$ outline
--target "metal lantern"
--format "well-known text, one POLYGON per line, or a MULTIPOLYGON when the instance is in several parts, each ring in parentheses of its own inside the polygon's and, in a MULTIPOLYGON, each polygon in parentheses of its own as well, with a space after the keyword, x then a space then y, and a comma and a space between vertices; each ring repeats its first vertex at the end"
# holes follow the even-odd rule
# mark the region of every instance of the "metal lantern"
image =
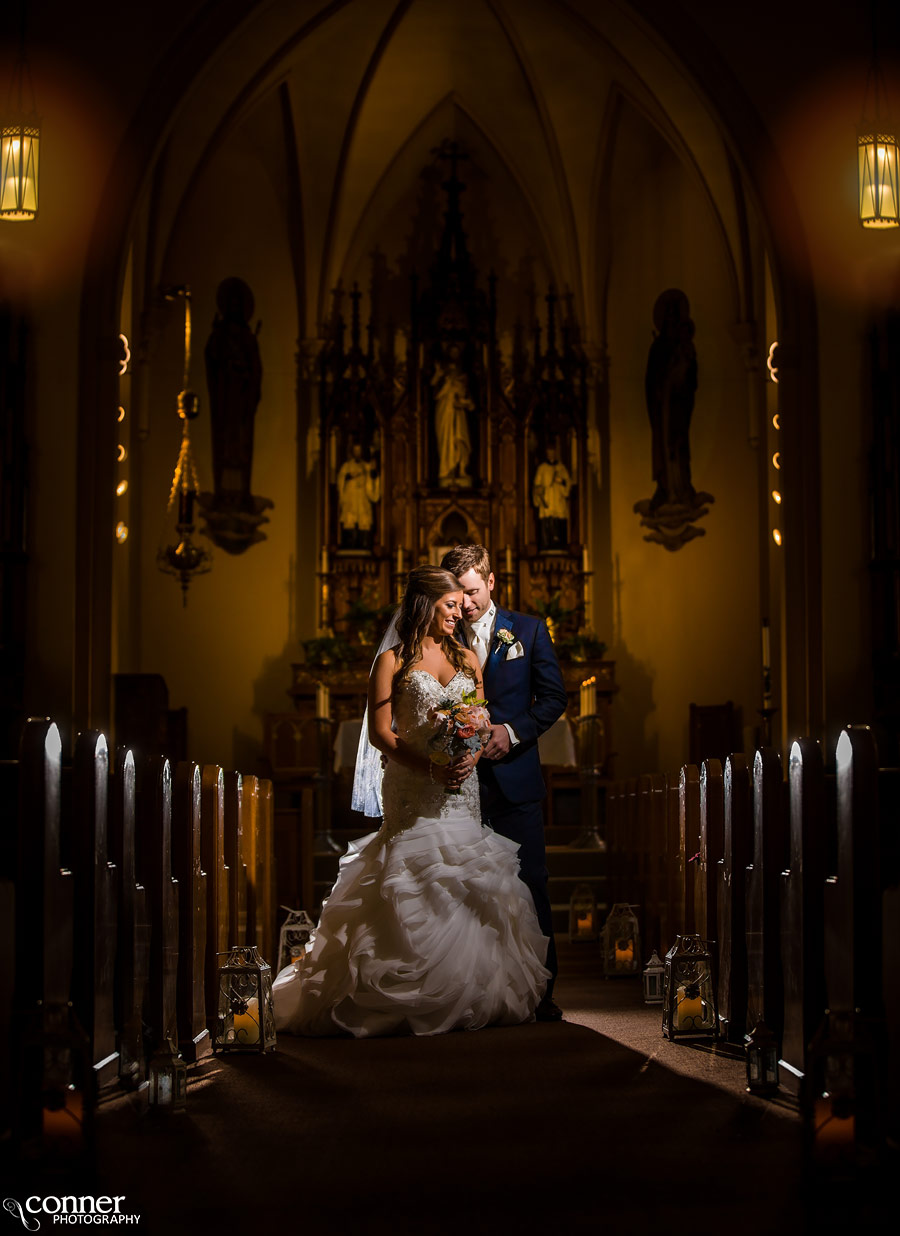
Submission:
POLYGON ((717 1037, 718 1023, 712 956, 706 942, 697 934, 677 935, 675 943, 667 952, 665 960, 663 1014, 662 1025, 663 1033, 670 1039, 680 1036, 706 1036, 717 1037))
POLYGON ((186 1104, 187 1067, 182 1055, 167 1041, 153 1053, 149 1062, 148 1071, 149 1090, 148 1099, 150 1108, 161 1113, 183 1111, 186 1104))
POLYGON ((219 992, 216 1036, 214 1042, 214 1050, 263 1052, 275 1046, 276 1039, 271 968, 260 956, 256 946, 235 946, 227 953, 218 970, 219 992))
POLYGON ((752 1031, 745 1038, 745 1045, 747 1076, 747 1090, 752 1093, 763 1095, 772 1095, 779 1087, 778 1042, 775 1036, 761 1018, 752 1031))
POLYGON ((575 886, 570 899, 569 914, 569 941, 595 941, 598 937, 596 900, 591 886, 585 883, 580 883, 575 886))
POLYGON ((288 913, 280 931, 277 973, 303 956, 315 926, 309 914, 303 910, 293 910, 286 906, 282 906, 288 913))
POLYGON ((648 1004, 661 1004, 663 1000, 664 976, 665 967, 655 948, 643 972, 643 980, 644 1002, 648 1004))
POLYGON ((625 903, 615 903, 612 908, 603 929, 602 941, 603 955, 603 967, 605 975, 620 977, 641 973, 640 932, 638 920, 629 904, 625 903))

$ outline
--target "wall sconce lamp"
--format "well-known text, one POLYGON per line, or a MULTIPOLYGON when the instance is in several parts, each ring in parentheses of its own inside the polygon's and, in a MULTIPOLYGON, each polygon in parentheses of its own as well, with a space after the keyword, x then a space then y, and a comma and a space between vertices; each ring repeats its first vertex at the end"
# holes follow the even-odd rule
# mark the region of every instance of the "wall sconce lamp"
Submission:
POLYGON ((32 80, 25 54, 25 2, 21 6, 20 42, 19 53, 0 130, 0 218, 12 221, 34 220, 38 212, 40 125, 36 109, 32 80), (31 111, 26 115, 23 100, 23 92, 26 76, 31 94, 31 111))
POLYGON ((166 526, 162 544, 157 553, 157 566, 162 571, 173 575, 180 580, 185 607, 187 603, 187 590, 193 577, 210 571, 212 563, 211 553, 192 542, 191 537, 195 530, 194 510, 199 494, 199 480, 190 439, 190 422, 198 416, 198 398, 189 388, 189 377, 191 350, 191 316, 189 287, 164 288, 163 295, 168 301, 183 297, 185 307, 183 387, 178 396, 178 415, 182 422, 182 438, 166 510, 166 526))
POLYGON ((863 107, 863 116, 858 131, 858 163, 859 221, 864 228, 890 228, 900 226, 900 152, 897 140, 897 128, 884 116, 887 109, 887 92, 878 61, 878 43, 875 18, 875 4, 873 0, 872 9, 872 59, 867 73, 863 107), (873 95, 874 115, 870 118, 868 113, 870 89, 873 95))

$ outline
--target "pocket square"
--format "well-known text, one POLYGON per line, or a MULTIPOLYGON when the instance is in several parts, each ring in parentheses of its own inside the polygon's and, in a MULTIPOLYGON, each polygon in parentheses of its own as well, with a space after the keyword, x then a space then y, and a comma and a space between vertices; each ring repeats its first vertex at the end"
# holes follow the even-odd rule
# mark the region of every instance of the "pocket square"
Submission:
POLYGON ((521 641, 517 641, 508 648, 505 659, 508 660, 515 659, 524 656, 524 650, 521 641))

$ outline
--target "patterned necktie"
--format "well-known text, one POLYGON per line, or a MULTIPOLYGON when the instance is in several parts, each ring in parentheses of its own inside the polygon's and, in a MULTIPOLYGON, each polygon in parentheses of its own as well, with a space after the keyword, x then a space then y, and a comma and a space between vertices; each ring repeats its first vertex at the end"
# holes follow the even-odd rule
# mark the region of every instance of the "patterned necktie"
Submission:
POLYGON ((473 626, 470 635, 470 644, 478 659, 480 667, 483 668, 487 658, 488 648, 486 640, 476 627, 473 626))

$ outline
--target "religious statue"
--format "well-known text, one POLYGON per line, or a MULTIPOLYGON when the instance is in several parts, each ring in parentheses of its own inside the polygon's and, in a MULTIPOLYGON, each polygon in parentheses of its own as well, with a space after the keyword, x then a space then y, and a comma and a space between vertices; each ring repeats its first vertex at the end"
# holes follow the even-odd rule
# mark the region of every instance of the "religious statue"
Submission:
POLYGON ((438 450, 438 467, 439 485, 445 487, 469 487, 473 483, 468 468, 472 448, 466 412, 475 407, 467 392, 467 378, 459 363, 461 351, 459 345, 453 344, 448 348, 448 359, 445 365, 436 364, 431 386, 435 387, 435 428, 438 450))
POLYGON ((692 522, 705 516, 714 499, 710 493, 696 491, 692 483, 689 433, 698 381, 697 357, 693 340, 694 328, 687 296, 680 289, 668 289, 657 298, 652 312, 656 334, 649 351, 645 380, 645 395, 652 436, 651 465, 655 487, 652 497, 635 503, 634 509, 641 517, 641 524, 651 530, 644 540, 657 542, 673 552, 705 531, 692 522))
POLYGON ((537 467, 533 483, 532 500, 536 510, 539 549, 543 551, 564 549, 568 542, 569 496, 572 485, 570 473, 558 456, 558 449, 553 445, 547 445, 545 461, 537 467))
POLYGON ((351 448, 351 456, 340 466, 336 481, 341 548, 368 549, 372 547, 374 528, 374 505, 381 499, 381 477, 375 474, 376 462, 364 460, 362 445, 355 442, 351 448))
POLYGON ((678 289, 670 289, 659 296, 654 307, 653 318, 657 333, 650 347, 645 380, 646 399, 652 434, 652 473, 656 488, 650 504, 652 512, 664 503, 690 505, 696 496, 691 481, 689 431, 697 384, 697 359, 693 340, 694 328, 686 295, 678 289))
POLYGON ((241 279, 233 277, 222 280, 217 291, 217 313, 205 350, 206 367, 211 413, 213 472, 215 496, 243 509, 252 510, 251 492, 254 422, 261 391, 262 369, 257 338, 249 323, 255 305, 251 288, 241 279))
POLYGON ((228 553, 237 554, 266 538, 259 525, 269 522, 263 512, 273 506, 272 500, 251 493, 255 417, 261 394, 262 367, 257 339, 259 322, 254 332, 249 325, 254 309, 254 298, 250 288, 241 278, 231 277, 220 282, 216 296, 217 312, 205 350, 206 372, 210 403, 213 473, 213 492, 199 494, 199 504, 206 523, 200 530, 228 553))

